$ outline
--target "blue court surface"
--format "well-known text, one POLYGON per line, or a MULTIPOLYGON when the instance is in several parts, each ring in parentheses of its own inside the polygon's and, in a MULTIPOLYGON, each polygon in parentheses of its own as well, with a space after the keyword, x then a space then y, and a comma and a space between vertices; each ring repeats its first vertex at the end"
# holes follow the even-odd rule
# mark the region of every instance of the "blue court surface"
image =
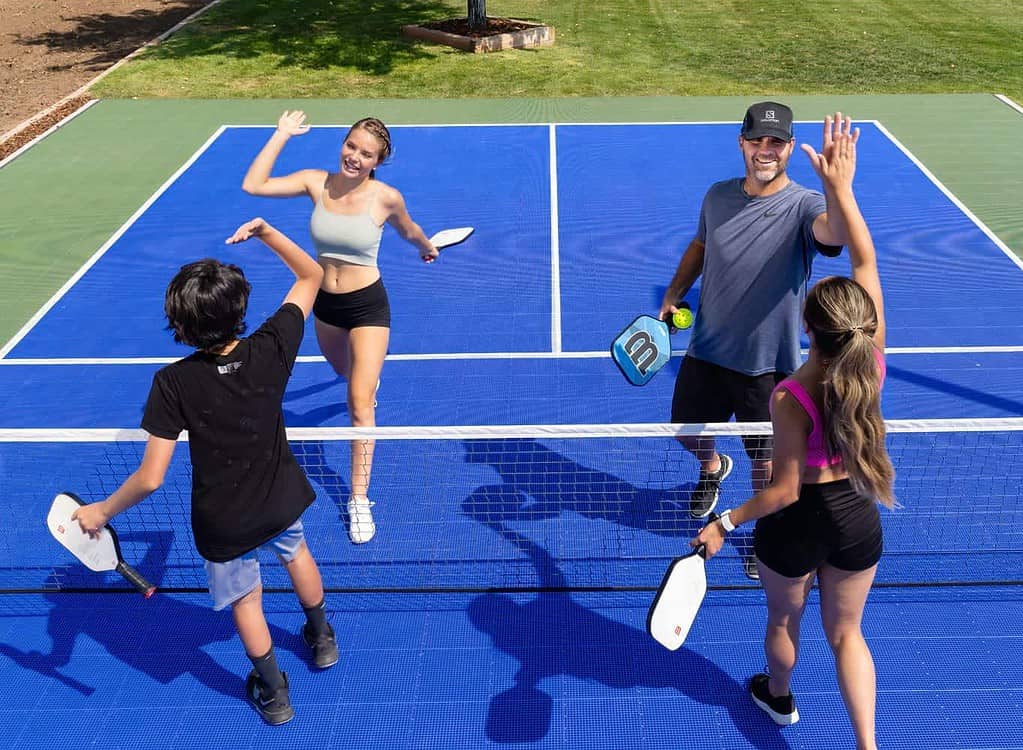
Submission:
MULTIPOLYGON (((137 463, 140 444, 110 434, 136 428, 154 371, 187 352, 164 331, 164 286, 181 264, 207 255, 240 264, 251 281, 250 329, 275 309, 291 281, 287 270, 261 244, 223 245, 238 224, 259 214, 308 248, 309 201, 252 198, 239 189, 244 170, 272 130, 224 126, 152 197, 1 353, 0 470, 10 521, 0 551, 0 732, 9 747, 281 747, 844 748, 853 744, 814 594, 808 609, 794 687, 802 719, 781 731, 747 700, 743 681, 763 666, 763 595, 739 572, 738 557, 749 536, 740 534, 709 568, 711 591, 683 650, 666 652, 645 634, 645 613, 666 564, 699 528, 686 509, 696 467, 668 437, 544 436, 542 428, 667 422, 677 357, 643 389, 628 385, 607 355, 611 339, 639 313, 655 313, 683 249, 695 232, 701 199, 709 183, 742 173, 734 124, 395 126, 395 157, 378 175, 402 191, 413 218, 428 232, 471 224, 476 234, 428 266, 388 228, 381 247, 381 269, 392 303, 393 327, 377 410, 378 425, 399 428, 494 427, 495 434, 378 442, 373 481, 378 536, 364 547, 349 544, 341 512, 348 495, 347 443, 316 429, 348 426, 343 387, 318 352, 311 322, 284 404, 288 428, 309 431, 292 445, 319 492, 305 519, 311 548, 321 564, 343 657, 334 669, 315 674, 297 634, 303 618, 291 594, 269 593, 265 602, 281 666, 290 676, 297 718, 284 728, 265 728, 241 695, 248 666, 228 614, 211 612, 186 518, 190 478, 185 447, 179 448, 166 488, 116 520, 126 556, 163 591, 150 601, 117 590, 121 582, 74 566, 42 527, 45 509, 56 490, 73 489, 93 501, 112 491, 137 463), (507 425, 535 426, 536 435, 494 438, 507 425), (85 430, 71 440, 39 430, 85 430)), ((884 416, 892 420, 973 420, 973 427, 891 432, 902 510, 884 513, 886 552, 864 622, 878 672, 878 734, 882 747, 1023 749, 1023 638, 1023 540, 1019 516, 1023 400, 1023 266, 879 124, 863 122, 856 190, 878 248, 890 327, 884 416)), ((290 141, 274 172, 335 164, 343 128, 320 127, 290 141)), ((738 466, 724 490, 723 508, 742 502, 749 492, 748 465, 736 438, 721 439, 738 466)), ((789 170, 796 182, 818 186, 804 155, 794 153, 789 170)), ((816 261, 813 277, 848 272, 846 255, 816 261)), ((276 593, 287 586, 280 567, 266 560, 265 584, 276 593)), ((797 124, 798 140, 815 144, 820 124, 797 124)), ((677 353, 688 344, 684 331, 672 339, 677 353)))

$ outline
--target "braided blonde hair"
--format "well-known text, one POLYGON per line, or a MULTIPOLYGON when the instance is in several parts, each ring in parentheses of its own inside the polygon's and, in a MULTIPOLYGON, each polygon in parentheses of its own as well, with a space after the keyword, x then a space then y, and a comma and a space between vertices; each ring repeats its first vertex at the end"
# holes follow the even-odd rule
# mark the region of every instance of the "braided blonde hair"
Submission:
MULTIPOLYGON (((345 137, 345 141, 356 130, 360 129, 364 130, 376 138, 380 147, 378 166, 386 161, 392 155, 392 146, 391 137, 388 129, 382 121, 376 118, 368 117, 359 120, 353 124, 345 137)), ((375 178, 375 168, 370 173, 370 179, 375 178)))

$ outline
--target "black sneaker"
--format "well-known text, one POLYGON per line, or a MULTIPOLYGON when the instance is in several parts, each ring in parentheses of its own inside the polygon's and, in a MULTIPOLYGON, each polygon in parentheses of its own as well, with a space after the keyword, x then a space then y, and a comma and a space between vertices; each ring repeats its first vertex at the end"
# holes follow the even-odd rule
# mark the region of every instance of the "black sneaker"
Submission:
POLYGON ((776 724, 786 726, 796 723, 799 718, 793 695, 775 697, 770 694, 768 686, 769 676, 763 672, 753 676, 749 682, 749 691, 754 702, 758 706, 768 714, 776 724))
POLYGON ((291 720, 294 716, 294 712, 290 702, 287 675, 282 673, 284 681, 283 685, 275 691, 267 691, 255 669, 249 675, 246 682, 246 694, 249 701, 269 725, 281 725, 291 720))
POLYGON ((760 576, 757 566, 756 557, 752 554, 743 556, 742 560, 744 572, 747 578, 751 580, 760 581, 760 576))
POLYGON ((719 454, 720 466, 716 472, 709 472, 701 471, 699 479, 690 499, 690 515, 695 518, 703 518, 709 515, 715 507, 718 501, 720 486, 721 482, 729 475, 733 467, 733 463, 730 457, 724 454, 719 454))
POLYGON ((335 635, 332 628, 328 623, 326 632, 315 636, 310 631, 309 626, 307 622, 302 629, 302 637, 305 643, 312 649, 314 663, 318 668, 323 669, 330 667, 338 662, 339 656, 335 635))

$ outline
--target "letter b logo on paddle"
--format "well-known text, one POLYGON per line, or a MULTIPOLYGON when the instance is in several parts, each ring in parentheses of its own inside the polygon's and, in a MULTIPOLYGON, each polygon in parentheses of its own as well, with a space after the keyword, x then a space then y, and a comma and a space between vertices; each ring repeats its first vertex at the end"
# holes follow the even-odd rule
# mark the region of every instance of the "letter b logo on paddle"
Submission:
POLYGON ((645 375, 649 369, 657 360, 658 351, 648 331, 637 331, 625 342, 625 350, 631 360, 641 374, 645 375))
POLYGON ((630 383, 639 386, 644 385, 666 364, 670 357, 670 340, 668 327, 666 323, 648 315, 640 315, 613 340, 611 348, 612 358, 630 383))

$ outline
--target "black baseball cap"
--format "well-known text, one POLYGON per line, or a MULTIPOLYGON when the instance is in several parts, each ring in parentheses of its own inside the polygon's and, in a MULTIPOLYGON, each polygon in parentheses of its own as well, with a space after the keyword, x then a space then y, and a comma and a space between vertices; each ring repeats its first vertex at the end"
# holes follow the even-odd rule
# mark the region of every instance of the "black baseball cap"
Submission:
POLYGON ((753 140, 765 137, 772 137, 788 141, 793 138, 792 129, 793 114, 791 109, 786 105, 774 102, 760 102, 750 106, 746 112, 743 122, 741 133, 742 137, 748 140, 753 140))

